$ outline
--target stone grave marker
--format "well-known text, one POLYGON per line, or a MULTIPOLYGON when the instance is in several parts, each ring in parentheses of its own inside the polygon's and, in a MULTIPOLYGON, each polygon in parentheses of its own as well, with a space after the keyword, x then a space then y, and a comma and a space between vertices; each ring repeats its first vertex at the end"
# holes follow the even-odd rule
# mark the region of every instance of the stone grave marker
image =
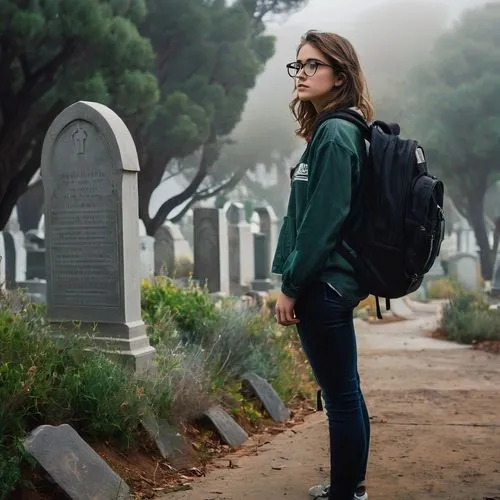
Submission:
POLYGON ((272 207, 268 205, 256 207, 255 212, 258 216, 259 220, 259 232, 254 234, 254 250, 255 272, 255 279, 252 283, 252 289, 259 291, 268 291, 274 287, 271 278, 272 256, 277 246, 278 230, 278 219, 272 207))
POLYGON ((154 263, 155 259, 154 255, 155 239, 152 237, 147 235, 146 228, 142 220, 138 219, 139 227, 140 253, 140 279, 151 279, 154 275, 154 263))
POLYGON ((24 447, 27 452, 34 457, 37 461, 72 500, 121 500, 130 499, 129 487, 108 465, 78 434, 71 426, 64 424, 57 427, 46 425, 36 428, 24 442, 24 447))
POLYGON ((219 292, 229 294, 229 259, 228 230, 226 216, 222 209, 210 208, 195 208, 194 213, 194 278, 200 280, 202 284, 207 283, 208 289, 210 293, 219 292))
POLYGON ((18 282, 26 280, 27 254, 25 246, 25 234, 21 231, 10 232, 14 241, 15 253, 15 282, 18 282))
POLYGON ((15 287, 15 283, 26 280, 26 270, 27 258, 25 246, 25 236, 19 224, 17 207, 14 207, 10 217, 4 229, 5 241, 7 256, 7 260, 9 268, 6 270, 7 276, 7 287, 15 287), (14 275, 11 274, 13 270, 14 275))
POLYGON ((491 295, 494 297, 500 297, 500 253, 498 253, 496 258, 491 287, 491 295))
POLYGON ((254 272, 255 278, 252 284, 252 289, 256 291, 267 292, 273 288, 273 284, 270 278, 269 267, 271 260, 271 254, 270 256, 266 235, 262 233, 253 233, 254 253, 254 272))
POLYGON ((10 232, 3 232, 4 239, 5 251, 5 278, 6 288, 10 289, 14 289, 16 286, 16 251, 15 242, 13 236, 10 232))
POLYGON ((145 326, 141 318, 139 261, 138 193, 137 178, 139 167, 136 149, 130 133, 123 122, 112 110, 100 104, 80 101, 67 108, 54 120, 47 133, 43 146, 41 167, 45 204, 45 230, 47 281, 47 313, 55 332, 62 333, 67 329, 72 330, 75 321, 80 322, 80 331, 92 334, 96 345, 107 352, 112 352, 137 371, 143 371, 150 367, 155 354, 154 348, 150 346, 145 326))
POLYGON ((43 234, 40 234, 38 230, 30 230, 25 235, 26 261, 26 280, 41 279, 46 279, 46 255, 45 240, 43 234))
POLYGON ((253 236, 250 223, 246 223, 244 207, 241 203, 228 202, 224 208, 228 222, 229 265, 229 273, 231 293, 234 295, 243 293, 250 286, 253 279, 255 270, 253 236))
POLYGON ((246 442, 249 436, 234 420, 231 416, 220 407, 213 407, 204 413, 204 415, 211 423, 215 428, 224 442, 233 448, 238 448, 246 442))
POLYGON ((459 253, 452 256, 449 261, 450 271, 450 275, 454 276, 461 285, 467 290, 476 291, 479 289, 479 277, 478 258, 476 255, 465 253, 459 253))
POLYGON ((182 257, 192 262, 193 260, 193 253, 188 242, 184 237, 179 226, 170 222, 166 222, 155 232, 155 247, 154 251, 155 257, 155 274, 158 275, 166 274, 172 276, 176 270, 176 261, 182 257))
POLYGON ((242 394, 254 394, 262 403, 267 412, 275 422, 286 422, 290 417, 290 413, 270 383, 255 373, 246 373, 242 379, 242 394))
POLYGON ((157 419, 154 415, 150 414, 144 417, 142 421, 142 425, 154 441, 163 458, 168 459, 175 467, 186 466, 190 463, 193 455, 191 447, 185 438, 174 428, 166 421, 162 419, 157 419))

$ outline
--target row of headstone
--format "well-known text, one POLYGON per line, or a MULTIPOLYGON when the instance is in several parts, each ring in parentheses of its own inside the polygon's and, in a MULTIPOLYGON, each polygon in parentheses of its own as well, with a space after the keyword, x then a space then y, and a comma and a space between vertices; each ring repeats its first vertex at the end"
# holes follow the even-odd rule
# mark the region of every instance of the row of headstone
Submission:
POLYGON ((243 204, 228 203, 222 209, 210 208, 195 208, 194 213, 194 277, 201 282, 206 282, 210 292, 221 292, 227 294, 238 294, 249 290, 268 291, 274 287, 271 274, 272 253, 277 244, 278 220, 271 206, 256 207, 255 212, 259 222, 256 231, 246 222, 243 204))
MULTIPOLYGON (((258 207, 254 213, 254 224, 246 223, 244 207, 239 203, 228 203, 223 209, 203 208, 194 209, 193 226, 195 249, 194 254, 178 225, 167 222, 156 232, 155 237, 148 236, 143 222, 139 219, 139 278, 149 278, 155 275, 167 274, 171 276, 175 275, 178 263, 183 260, 192 263, 195 259, 194 272, 195 278, 203 282, 207 280, 210 291, 241 295, 251 289, 258 291, 269 291, 274 285, 271 279, 270 266, 273 248, 276 244, 277 232, 277 218, 271 207, 267 206, 258 207)), ((30 299, 40 295, 40 301, 45 301, 46 275, 45 215, 36 230, 28 230, 25 235, 20 231, 4 231, 5 249, 4 266, 5 282, 9 288, 22 287, 30 294, 30 299)))
MULTIPOLYGON (((33 430, 24 442, 24 448, 44 469, 52 479, 72 500, 113 499, 125 500, 131 498, 129 485, 93 450, 71 426, 64 424, 57 426, 43 425, 33 430)), ((192 448, 186 438, 167 422, 151 414, 144 417, 142 424, 150 436, 155 441, 162 456, 178 469, 189 468, 194 458, 192 448)), ((253 373, 248 373, 242 379, 242 393, 244 397, 259 400, 263 410, 276 422, 286 422, 290 417, 290 412, 283 404, 276 392, 266 380, 253 373)), ((200 420, 216 431, 222 442, 234 449, 241 447, 249 438, 247 433, 221 406, 213 406, 204 412, 200 420)))

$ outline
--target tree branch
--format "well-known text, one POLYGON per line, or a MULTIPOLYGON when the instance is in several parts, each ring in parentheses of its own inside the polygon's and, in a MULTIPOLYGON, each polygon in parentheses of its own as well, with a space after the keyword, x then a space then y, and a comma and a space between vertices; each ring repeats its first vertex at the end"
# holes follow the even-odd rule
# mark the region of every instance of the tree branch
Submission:
POLYGON ((31 77, 25 81, 25 85, 21 89, 19 93, 20 100, 24 100, 26 95, 31 94, 31 100, 36 101, 54 85, 54 77, 58 70, 62 67, 63 63, 73 55, 76 48, 75 40, 68 40, 63 43, 63 49, 52 59, 31 74, 31 77), (36 88, 36 92, 32 93, 33 88, 36 88))
POLYGON ((224 192, 235 187, 245 174, 245 172, 239 172, 234 174, 231 178, 223 183, 217 187, 212 189, 208 188, 204 190, 197 192, 191 199, 176 216, 171 219, 172 222, 175 223, 179 222, 185 214, 195 203, 204 199, 208 199, 213 197, 222 192, 224 192))
POLYGON ((160 207, 155 215, 151 220, 152 234, 160 227, 167 218, 170 212, 175 208, 183 203, 194 195, 205 178, 212 163, 211 153, 210 148, 214 146, 216 140, 214 127, 209 140, 203 147, 203 151, 198 170, 189 185, 180 193, 166 200, 160 207))
MULTIPOLYGON (((15 105, 16 101, 13 89, 13 80, 12 76, 11 65, 13 58, 12 56, 8 54, 8 50, 5 41, 2 44, 2 57, 0 61, 0 109, 2 110, 4 126, 5 125, 10 122, 10 119, 15 109, 15 105)), ((1 128, 0 130, 0 137, 1 135, 1 128)))
POLYGON ((12 177, 8 183, 7 190, 0 200, 0 228, 4 228, 8 221, 13 208, 21 195, 25 192, 31 179, 39 168, 42 145, 42 141, 38 141, 38 145, 34 148, 30 157, 19 172, 12 177))
POLYGON ((26 81, 30 79, 32 74, 25 54, 23 54, 19 56, 19 58, 20 64, 23 72, 24 80, 26 81))

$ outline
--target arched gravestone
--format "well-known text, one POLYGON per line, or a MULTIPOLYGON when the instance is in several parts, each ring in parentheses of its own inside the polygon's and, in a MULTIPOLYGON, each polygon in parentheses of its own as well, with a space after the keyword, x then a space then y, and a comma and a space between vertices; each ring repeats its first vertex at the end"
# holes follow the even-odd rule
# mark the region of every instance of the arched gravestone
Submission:
POLYGON ((77 102, 63 111, 54 121, 48 130, 43 146, 41 170, 44 189, 47 292, 47 312, 52 324, 60 330, 71 329, 74 321, 81 323, 81 329, 92 333, 97 345, 105 350, 120 354, 122 359, 139 371, 145 370, 154 358, 155 350, 150 345, 141 316, 140 299, 138 210, 138 193, 137 178, 139 167, 136 149, 130 133, 121 119, 110 109, 100 104, 87 102, 77 102))

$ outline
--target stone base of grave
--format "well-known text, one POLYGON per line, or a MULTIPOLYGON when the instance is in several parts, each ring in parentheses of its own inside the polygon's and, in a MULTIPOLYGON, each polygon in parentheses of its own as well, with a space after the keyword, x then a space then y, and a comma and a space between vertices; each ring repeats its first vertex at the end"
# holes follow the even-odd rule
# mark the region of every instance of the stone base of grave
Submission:
POLYGON ((274 288, 274 283, 269 279, 257 279, 251 282, 251 289, 255 291, 268 292, 274 288))
POLYGON ((63 338, 70 334, 81 336, 88 336, 91 341, 93 347, 97 348, 111 357, 117 359, 127 367, 137 373, 144 373, 155 369, 154 363, 156 356, 156 350, 150 345, 144 322, 141 320, 136 322, 122 323, 51 322, 52 335, 57 338, 63 338))

